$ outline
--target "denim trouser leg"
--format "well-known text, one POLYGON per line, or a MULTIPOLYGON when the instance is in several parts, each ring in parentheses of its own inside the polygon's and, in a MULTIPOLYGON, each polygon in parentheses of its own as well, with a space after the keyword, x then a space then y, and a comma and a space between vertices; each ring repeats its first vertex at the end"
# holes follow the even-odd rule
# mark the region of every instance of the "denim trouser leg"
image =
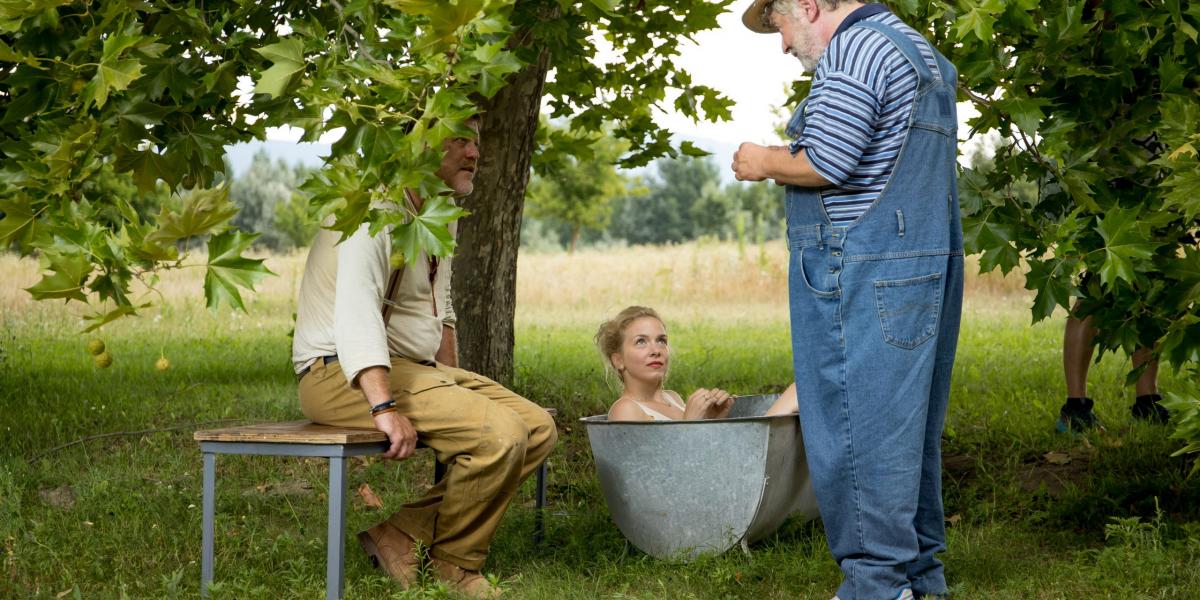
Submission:
POLYGON ((938 339, 926 428, 918 507, 914 523, 918 538, 919 558, 908 566, 907 573, 914 592, 919 595, 944 594, 947 588, 943 565, 934 555, 946 549, 941 480, 941 459, 940 442, 949 398, 951 378, 961 319, 961 299, 963 291, 963 257, 951 255, 948 267, 938 339))
POLYGON ((838 239, 823 236, 820 241, 793 250, 790 278, 793 340, 798 382, 813 389, 799 406, 809 464, 831 551, 846 577, 837 595, 843 600, 889 600, 911 587, 910 572, 920 583, 917 588, 940 593, 945 587, 940 565, 932 555, 944 548, 940 498, 939 439, 949 385, 935 384, 942 338, 957 336, 957 318, 942 318, 943 297, 956 285, 952 258, 944 255, 875 261, 843 262, 838 239))

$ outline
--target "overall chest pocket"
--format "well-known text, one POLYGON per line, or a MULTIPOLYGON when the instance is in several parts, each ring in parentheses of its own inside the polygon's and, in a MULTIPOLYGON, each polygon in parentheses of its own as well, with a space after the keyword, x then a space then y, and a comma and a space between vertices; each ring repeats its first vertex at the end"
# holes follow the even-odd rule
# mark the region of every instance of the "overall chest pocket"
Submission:
POLYGON ((900 348, 913 349, 929 340, 937 333, 944 287, 941 272, 923 276, 897 280, 880 280, 875 282, 876 303, 884 341, 900 348))

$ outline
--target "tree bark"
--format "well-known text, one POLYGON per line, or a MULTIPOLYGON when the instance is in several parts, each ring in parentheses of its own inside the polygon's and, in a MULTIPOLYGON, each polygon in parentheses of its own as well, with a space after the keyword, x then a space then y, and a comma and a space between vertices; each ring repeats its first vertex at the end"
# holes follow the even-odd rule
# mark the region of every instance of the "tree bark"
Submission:
POLYGON ((507 384, 511 383, 514 336, 516 265, 525 192, 528 181, 544 84, 548 68, 548 54, 544 49, 537 60, 513 76, 512 80, 491 99, 482 102, 481 154, 474 192, 460 203, 472 214, 460 221, 452 284, 458 325, 460 366, 507 384))

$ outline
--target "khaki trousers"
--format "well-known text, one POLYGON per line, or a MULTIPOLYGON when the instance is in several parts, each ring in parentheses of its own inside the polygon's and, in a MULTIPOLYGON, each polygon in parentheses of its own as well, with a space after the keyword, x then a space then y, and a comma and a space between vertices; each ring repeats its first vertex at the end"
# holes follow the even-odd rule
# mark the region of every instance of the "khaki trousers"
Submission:
MULTIPOLYGON (((391 524, 428 547, 431 555, 469 570, 479 570, 486 559, 490 542, 518 485, 541 465, 558 439, 554 420, 539 406, 519 396, 490 379, 468 371, 440 364, 428 365, 393 356, 389 375, 392 393, 399 413, 408 418, 417 432, 419 441, 434 451, 438 461, 448 466, 446 476, 420 499, 405 505, 388 519, 391 524)), ((350 387, 337 362, 326 365, 320 359, 300 381, 299 394, 302 412, 314 422, 336 426, 375 428, 367 402, 361 391, 350 387)))

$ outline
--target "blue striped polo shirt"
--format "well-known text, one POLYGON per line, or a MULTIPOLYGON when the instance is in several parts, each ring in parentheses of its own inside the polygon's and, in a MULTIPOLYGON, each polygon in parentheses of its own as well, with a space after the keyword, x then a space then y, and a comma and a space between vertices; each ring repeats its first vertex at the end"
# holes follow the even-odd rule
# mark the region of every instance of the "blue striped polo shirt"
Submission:
MULTIPOLYGON (((863 214, 880 195, 894 167, 904 140, 917 89, 917 73, 899 49, 881 33, 867 28, 853 27, 835 34, 819 60, 805 108, 805 128, 799 132, 798 114, 789 122, 788 133, 794 140, 790 147, 793 153, 803 148, 815 171, 834 185, 820 190, 827 215, 833 223, 848 224, 863 214)), ((930 45, 921 35, 890 12, 879 12, 863 19, 886 24, 909 36, 915 43, 933 74, 940 73, 930 45)))

